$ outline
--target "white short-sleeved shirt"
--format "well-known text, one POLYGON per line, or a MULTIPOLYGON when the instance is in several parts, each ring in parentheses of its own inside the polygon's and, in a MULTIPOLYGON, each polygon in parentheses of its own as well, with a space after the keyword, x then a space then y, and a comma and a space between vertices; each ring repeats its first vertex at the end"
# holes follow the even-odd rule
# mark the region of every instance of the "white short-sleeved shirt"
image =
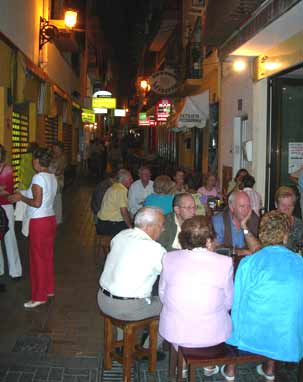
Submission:
POLYGON ((153 240, 142 230, 138 228, 128 229, 122 231, 113 238, 111 242, 111 249, 107 257, 103 272, 100 278, 100 286, 114 295, 122 297, 132 297, 143 298, 150 297, 153 285, 162 269, 162 258, 166 250, 160 244, 153 240))
POLYGON ((53 174, 44 172, 40 172, 33 176, 32 181, 30 188, 26 192, 26 197, 33 198, 32 189, 32 185, 37 185, 41 187, 43 192, 42 199, 42 205, 38 208, 27 205, 26 215, 28 219, 46 217, 54 215, 54 211, 53 206, 57 190, 57 183, 56 176, 53 174))

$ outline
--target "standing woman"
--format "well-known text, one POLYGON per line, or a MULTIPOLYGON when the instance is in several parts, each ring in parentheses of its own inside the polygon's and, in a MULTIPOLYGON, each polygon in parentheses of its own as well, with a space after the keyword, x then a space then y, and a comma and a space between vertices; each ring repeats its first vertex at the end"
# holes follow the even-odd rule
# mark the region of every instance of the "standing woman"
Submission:
MULTIPOLYGON (((9 224, 9 228, 8 232, 4 235, 4 242, 6 250, 8 266, 9 270, 9 274, 13 279, 17 279, 22 276, 22 269, 17 242, 15 234, 15 230, 14 225, 15 225, 14 210, 12 203, 8 198, 8 195, 13 193, 13 167, 5 162, 6 151, 3 145, 0 145, 0 204, 5 211, 8 219, 9 224)), ((4 274, 4 263, 2 251, 0 242, 0 275, 4 274)))
POLYGON ((9 200, 14 203, 20 200, 27 204, 26 217, 29 221, 29 240, 30 274, 32 299, 24 304, 24 308, 34 308, 46 302, 49 297, 54 295, 53 249, 56 230, 56 220, 53 208, 53 205, 57 189, 57 181, 55 175, 49 172, 49 168, 52 158, 52 153, 48 150, 44 148, 39 148, 33 154, 33 166, 36 172, 32 179, 31 187, 23 193, 18 192, 10 196, 9 200))

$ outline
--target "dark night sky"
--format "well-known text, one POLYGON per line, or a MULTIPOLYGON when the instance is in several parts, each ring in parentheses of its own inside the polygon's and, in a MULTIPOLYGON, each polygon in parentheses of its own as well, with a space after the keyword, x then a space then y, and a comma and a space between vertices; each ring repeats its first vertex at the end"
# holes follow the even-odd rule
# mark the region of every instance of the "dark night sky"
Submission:
POLYGON ((112 48, 118 67, 120 74, 119 78, 121 86, 121 93, 125 95, 134 84, 134 80, 136 72, 137 61, 138 53, 142 50, 137 48, 144 39, 143 35, 144 25, 144 18, 146 13, 146 9, 148 5, 148 0, 104 0, 98 2, 98 12, 100 15, 102 26, 107 41, 112 48))

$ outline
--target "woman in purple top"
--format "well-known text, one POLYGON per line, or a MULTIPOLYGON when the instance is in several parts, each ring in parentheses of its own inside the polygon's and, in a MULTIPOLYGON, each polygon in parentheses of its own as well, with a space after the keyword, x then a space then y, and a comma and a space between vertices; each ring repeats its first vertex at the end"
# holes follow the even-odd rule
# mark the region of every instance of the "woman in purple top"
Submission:
POLYGON ((206 205, 208 200, 208 197, 215 197, 220 198, 221 196, 219 190, 218 192, 217 184, 217 180, 216 176, 212 174, 208 174, 205 185, 199 188, 197 192, 201 194, 201 199, 200 199, 202 204, 206 205))
MULTIPOLYGON (((216 345, 225 341, 231 335, 231 319, 229 313, 231 307, 233 295, 233 267, 231 258, 213 252, 213 229, 208 219, 203 216, 196 216, 182 223, 179 240, 183 250, 170 252, 165 255, 162 262, 163 266, 159 286, 159 296, 163 305, 160 317, 159 331, 161 336, 172 344, 187 347, 207 347, 216 345)), ((205 375, 212 375, 220 369, 217 367, 204 370, 205 375)))

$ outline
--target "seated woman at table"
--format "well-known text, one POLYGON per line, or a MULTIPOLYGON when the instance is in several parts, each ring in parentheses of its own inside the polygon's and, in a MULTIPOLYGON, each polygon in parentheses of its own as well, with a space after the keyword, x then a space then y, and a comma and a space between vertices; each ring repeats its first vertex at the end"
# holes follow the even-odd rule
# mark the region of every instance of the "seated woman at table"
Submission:
MULTIPOLYGON (((196 216, 186 220, 182 225, 179 240, 183 250, 170 252, 165 255, 162 262, 162 272, 160 276, 159 291, 159 296, 163 306, 160 316, 159 333, 164 338, 175 346, 194 347, 208 347, 224 342, 231 334, 231 319, 229 313, 231 307, 233 294, 233 267, 231 258, 213 252, 213 228, 207 217, 201 216, 196 216)), ((208 376, 215 374, 219 371, 219 366, 204 368, 204 374, 208 376)))
MULTIPOLYGON (((286 247, 290 224, 289 218, 285 213, 275 210, 264 215, 261 221, 259 235, 263 248, 254 254, 243 259, 240 264, 236 274, 234 299, 232 310, 233 331, 231 336, 226 342, 237 347, 242 350, 266 356, 270 359, 263 365, 257 365, 257 373, 264 377, 266 381, 275 381, 275 360, 290 362, 298 362, 303 356, 303 258, 286 247)), ((231 364, 222 367, 221 371, 226 381, 235 381, 235 365, 231 364)))
POLYGON ((207 205, 208 199, 210 197, 217 198, 221 199, 221 195, 218 189, 217 178, 216 176, 212 174, 208 174, 206 180, 205 185, 199 188, 198 191, 201 195, 201 200, 202 204, 207 205))
POLYGON ((144 201, 143 206, 150 206, 157 207, 161 209, 164 215, 173 212, 173 208, 174 190, 175 184, 169 176, 165 175, 161 175, 156 177, 153 185, 154 189, 154 193, 148 195, 144 201))

